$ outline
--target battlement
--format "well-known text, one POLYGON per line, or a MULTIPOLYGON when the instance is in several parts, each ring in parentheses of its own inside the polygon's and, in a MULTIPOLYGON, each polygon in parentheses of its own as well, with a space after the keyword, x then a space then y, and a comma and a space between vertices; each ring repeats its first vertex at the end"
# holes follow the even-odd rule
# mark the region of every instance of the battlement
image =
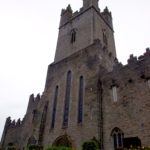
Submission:
POLYGON ((73 11, 70 4, 65 8, 67 9, 62 9, 61 14, 61 18, 59 27, 63 26, 65 24, 72 19, 85 11, 90 8, 93 7, 99 12, 100 12, 100 10, 98 6, 98 0, 84 0, 83 3, 83 7, 80 8, 80 11, 77 11, 73 12, 73 11))
MULTIPOLYGON (((150 79, 150 49, 148 48, 147 48, 144 54, 138 57, 131 54, 128 60, 126 65, 124 65, 116 59, 115 60, 113 68, 113 71, 110 72, 103 78, 107 78, 105 79, 109 81, 108 82, 116 81, 116 84, 125 82, 132 83, 134 81, 135 81, 139 82, 143 80, 144 82, 150 79)), ((111 84, 110 82, 109 84, 111 84)))
POLYGON ((27 111, 27 113, 31 111, 34 111, 32 110, 36 108, 38 104, 41 99, 41 95, 39 94, 38 93, 36 97, 35 98, 34 94, 31 94, 29 98, 28 106, 27 111))
POLYGON ((132 53, 130 56, 128 60, 127 59, 127 64, 126 65, 122 65, 122 63, 117 61, 119 60, 117 59, 115 60, 114 69, 117 68, 115 69, 119 68, 117 69, 121 68, 120 69, 123 67, 133 67, 137 65, 141 65, 139 64, 146 62, 144 63, 149 62, 150 62, 150 48, 146 48, 146 50, 144 54, 139 56, 140 57, 134 56, 132 53))
POLYGON ((12 120, 11 117, 8 117, 6 120, 6 127, 9 128, 16 128, 21 127, 22 123, 23 125, 23 120, 20 119, 20 118, 16 121, 17 120, 12 120))
POLYGON ((29 101, 32 103, 38 103, 39 102, 41 98, 40 94, 37 94, 36 98, 34 95, 35 94, 31 94, 29 98, 29 101))
POLYGON ((132 63, 133 59, 135 62, 140 61, 144 61, 142 60, 147 61, 149 61, 150 53, 150 48, 146 48, 146 52, 142 55, 138 57, 139 58, 132 56, 134 55, 130 55, 130 59, 129 57, 128 62, 129 64, 132 63))

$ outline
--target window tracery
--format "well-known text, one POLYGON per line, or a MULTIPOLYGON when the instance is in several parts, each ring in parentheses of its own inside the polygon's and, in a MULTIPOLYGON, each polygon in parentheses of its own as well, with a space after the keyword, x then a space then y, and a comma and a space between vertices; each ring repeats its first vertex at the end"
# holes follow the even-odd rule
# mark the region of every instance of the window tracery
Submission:
POLYGON ((124 134, 120 129, 116 127, 116 128, 113 129, 111 134, 113 138, 114 148, 115 150, 118 149, 123 148, 123 142, 124 134))

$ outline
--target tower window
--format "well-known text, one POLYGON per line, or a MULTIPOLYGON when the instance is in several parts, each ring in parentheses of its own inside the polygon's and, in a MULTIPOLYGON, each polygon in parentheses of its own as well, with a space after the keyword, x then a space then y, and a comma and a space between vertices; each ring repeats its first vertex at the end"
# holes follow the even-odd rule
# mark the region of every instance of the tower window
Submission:
POLYGON ((104 28, 102 32, 103 34, 103 41, 105 45, 108 45, 108 41, 106 31, 104 28))
POLYGON ((118 98, 117 93, 117 87, 115 86, 113 86, 112 89, 113 101, 116 102, 117 102, 118 98))
POLYGON ((67 74, 66 86, 65 101, 64 108, 63 123, 63 127, 67 127, 68 126, 68 122, 69 110, 70 99, 71 85, 71 72, 70 70, 67 74))
POLYGON ((114 148, 116 150, 116 149, 120 149, 123 148, 123 141, 124 135, 122 131, 118 128, 117 127, 113 129, 111 134, 113 138, 114 148))
POLYGON ((84 81, 83 76, 81 76, 79 82, 79 93, 78 106, 78 123, 82 123, 83 117, 83 99, 84 95, 83 97, 84 91, 84 81))
POLYGON ((74 28, 72 31, 71 29, 71 43, 74 43, 76 40, 76 32, 74 28))
POLYGON ((51 129, 54 128, 55 124, 55 120, 56 112, 57 104, 58 90, 58 86, 56 86, 55 91, 54 99, 53 106, 52 118, 51 125, 51 129))

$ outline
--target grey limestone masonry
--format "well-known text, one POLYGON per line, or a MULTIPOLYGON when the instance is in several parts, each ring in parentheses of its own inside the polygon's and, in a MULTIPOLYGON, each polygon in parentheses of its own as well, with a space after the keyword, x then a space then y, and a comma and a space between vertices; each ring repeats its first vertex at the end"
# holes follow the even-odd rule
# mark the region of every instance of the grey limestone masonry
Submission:
POLYGON ((87 47, 88 45, 93 44, 94 40, 99 39, 102 43, 104 48, 108 50, 110 54, 114 57, 116 57, 115 45, 113 33, 112 20, 111 14, 108 10, 107 7, 102 13, 98 10, 92 5, 88 6, 90 7, 84 7, 80 9, 80 12, 77 12, 73 13, 70 6, 69 6, 65 9, 62 10, 61 18, 60 22, 59 33, 56 51, 55 58, 55 62, 56 62, 82 49, 87 47), (76 34, 76 40, 73 44, 71 41, 71 36, 72 30, 75 30, 76 34), (106 37, 105 44, 104 42, 104 33, 106 37))
POLYGON ((150 146, 150 59, 150 49, 147 48, 145 53, 138 58, 131 55, 126 66, 117 61, 116 55, 111 12, 106 8, 102 13, 98 6, 98 0, 83 0, 83 6, 79 12, 73 12, 70 5, 65 9, 62 8, 55 59, 48 67, 45 88, 41 96, 39 93, 36 97, 33 93, 30 96, 26 113, 23 119, 13 120, 9 117, 6 120, 1 141, 1 148, 6 149, 11 145, 15 146, 18 149, 24 149, 30 145, 40 145, 46 148, 49 146, 65 146, 74 148, 76 150, 80 150, 83 142, 93 139, 97 141, 101 149, 107 150, 120 149, 124 147, 128 148, 129 145, 138 146, 150 146), (82 87, 80 81, 82 76, 83 83, 82 87), (81 118, 79 123, 78 116, 81 118))

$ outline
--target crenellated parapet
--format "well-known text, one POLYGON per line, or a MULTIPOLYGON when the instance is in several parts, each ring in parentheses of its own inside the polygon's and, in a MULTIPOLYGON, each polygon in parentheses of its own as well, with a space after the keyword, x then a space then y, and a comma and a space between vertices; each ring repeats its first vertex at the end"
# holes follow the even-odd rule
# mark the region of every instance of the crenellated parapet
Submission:
POLYGON ((10 128, 8 129, 13 128, 17 128, 22 126, 23 122, 20 118, 16 121, 17 120, 12 120, 11 117, 8 117, 6 120, 6 125, 7 129, 10 128))
MULTIPOLYGON (((60 24, 59 26, 60 28, 67 23, 72 20, 72 19, 80 14, 81 14, 88 9, 92 7, 96 10, 98 11, 96 12, 100 12, 99 6, 98 5, 98 1, 100 0, 83 0, 83 7, 81 7, 79 11, 77 11, 73 12, 73 11, 70 4, 65 8, 67 9, 62 9, 61 14, 60 24)), ((109 16, 105 15, 105 19, 107 17, 106 21, 107 20, 108 22, 108 17, 109 16)), ((108 13, 111 17, 111 13, 109 12, 108 13)))
POLYGON ((119 83, 123 83, 124 82, 125 84, 132 83, 134 82, 132 81, 139 82, 141 81, 145 82, 150 79, 150 49, 148 48, 147 48, 144 54, 138 57, 131 54, 128 60, 126 65, 122 65, 117 59, 114 60, 114 64, 113 69, 110 73, 106 75, 107 80, 111 82, 113 80, 114 80, 119 83), (126 81, 127 83, 125 83, 126 81))
POLYGON ((132 54, 130 55, 128 61, 127 59, 127 64, 126 65, 122 65, 121 61, 120 63, 117 58, 114 60, 115 64, 114 62, 114 68, 120 68, 120 69, 124 67, 134 67, 138 65, 140 65, 138 66, 142 65, 146 63, 148 66, 150 62, 150 48, 146 48, 146 50, 144 54, 139 56, 140 57, 135 56, 132 54))
POLYGON ((34 95, 35 94, 31 94, 29 98, 29 101, 34 103, 38 103, 39 102, 41 98, 40 94, 37 94, 36 98, 34 95))
POLYGON ((28 106, 27 111, 28 114, 31 110, 32 112, 34 108, 35 109, 36 108, 38 104, 41 99, 40 93, 39 95, 38 93, 36 97, 35 98, 34 94, 31 94, 29 98, 28 106))

